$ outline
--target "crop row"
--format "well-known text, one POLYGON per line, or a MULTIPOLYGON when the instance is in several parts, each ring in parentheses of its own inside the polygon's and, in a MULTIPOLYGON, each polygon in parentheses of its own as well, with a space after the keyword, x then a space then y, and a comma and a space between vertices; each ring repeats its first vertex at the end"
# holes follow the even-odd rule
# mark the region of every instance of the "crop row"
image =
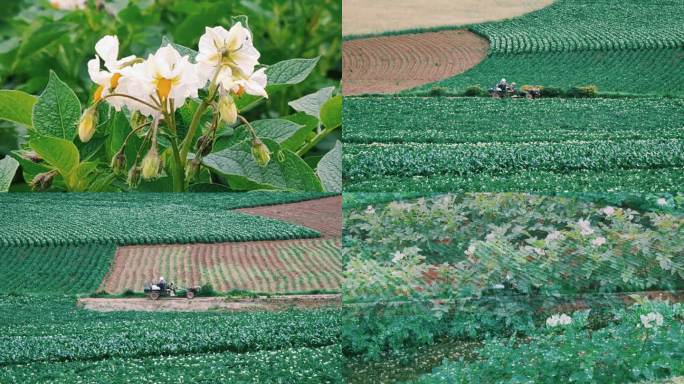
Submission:
POLYGON ((476 98, 408 97, 363 97, 345 99, 344 110, 345 127, 344 136, 345 143, 418 143, 545 142, 611 140, 684 139, 684 101, 676 99, 564 99, 556 98, 539 100, 532 102, 516 100, 500 100, 476 98))
POLYGON ((231 352, 238 353, 302 347, 316 348, 337 344, 339 335, 339 315, 337 310, 233 313, 147 313, 125 312, 99 313, 76 308, 74 299, 51 297, 15 297, 7 296, 0 299, 0 343, 3 347, 0 351, 0 366, 22 364, 44 361, 96 360, 111 357, 136 357, 215 352, 231 352))
POLYGON ((78 361, 54 363, 37 363, 5 367, 0 367, 0 382, 15 383, 35 382, 48 383, 65 383, 92 382, 93 378, 98 378, 99 382, 116 383, 204 382, 223 383, 264 383, 271 382, 312 384, 331 383, 343 383, 340 345, 331 345, 317 348, 297 347, 272 351, 268 350, 243 353, 239 354, 227 352, 176 356, 156 356, 140 358, 114 358, 98 361, 78 361))
POLYGON ((508 54, 493 54, 475 67, 465 73, 431 84, 419 87, 410 92, 426 92, 436 86, 443 87, 455 92, 463 92, 467 87, 479 84, 485 89, 494 85, 503 76, 509 81, 516 82, 520 85, 531 84, 568 89, 575 86, 590 84, 598 85, 599 91, 647 94, 661 94, 681 95, 684 91, 684 68, 681 63, 684 54, 681 48, 672 49, 659 49, 612 51, 585 51, 508 54))
POLYGON ((374 177, 391 176, 468 176, 486 173, 494 175, 513 174, 530 170, 553 172, 563 172, 584 170, 645 169, 671 168, 684 166, 684 140, 671 139, 667 140, 602 141, 585 142, 587 141, 555 143, 542 142, 510 143, 440 144, 359 144, 346 147, 343 161, 346 179, 352 182, 374 177))
POLYGON ((115 245, 102 245, 90 244, 88 245, 43 247, 39 246, 23 247, 0 247, 0 291, 4 292, 27 293, 88 293, 96 291, 109 268, 114 257, 115 245))
POLYGON ((684 32, 680 27, 684 22, 684 15, 681 11, 682 4, 678 1, 606 0, 560 0, 553 5, 519 18, 498 22, 477 25, 471 28, 491 40, 491 49, 496 52, 512 53, 587 50, 633 50, 657 48, 680 48, 684 42, 684 32))
POLYGON ((0 239, 0 246, 80 244, 94 243, 98 244, 115 243, 120 245, 131 244, 146 244, 270 240, 317 237, 319 233, 311 229, 281 221, 224 210, 218 210, 212 206, 199 203, 195 205, 174 204, 175 198, 167 202, 157 201, 143 205, 128 202, 137 200, 137 196, 130 195, 126 198, 93 197, 86 201, 79 197, 37 200, 32 196, 0 196, 0 204, 5 208, 0 219, 0 231, 4 234, 0 239))

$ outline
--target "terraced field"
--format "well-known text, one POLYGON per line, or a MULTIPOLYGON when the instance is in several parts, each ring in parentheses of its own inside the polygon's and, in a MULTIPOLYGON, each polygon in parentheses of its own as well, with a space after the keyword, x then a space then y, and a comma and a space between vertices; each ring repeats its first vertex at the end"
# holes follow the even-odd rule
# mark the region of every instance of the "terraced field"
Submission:
POLYGON ((365 98, 346 98, 345 103, 345 131, 344 176, 347 189, 362 191, 449 191, 459 190, 483 191, 581 191, 606 190, 651 191, 676 190, 684 181, 684 116, 683 101, 679 99, 583 99, 497 100, 478 98, 458 98, 371 97, 365 98))
POLYGON ((577 85, 597 84, 601 91, 682 95, 684 91, 684 68, 681 64, 684 54, 684 31, 678 27, 684 23, 681 0, 658 0, 654 1, 628 0, 559 0, 550 6, 518 18, 504 21, 473 25, 469 29, 488 39, 490 43, 489 57, 479 65, 464 74, 417 89, 422 92, 436 86, 445 87, 454 92, 461 92, 468 86, 478 84, 489 86, 502 77, 519 83, 568 88, 577 85))

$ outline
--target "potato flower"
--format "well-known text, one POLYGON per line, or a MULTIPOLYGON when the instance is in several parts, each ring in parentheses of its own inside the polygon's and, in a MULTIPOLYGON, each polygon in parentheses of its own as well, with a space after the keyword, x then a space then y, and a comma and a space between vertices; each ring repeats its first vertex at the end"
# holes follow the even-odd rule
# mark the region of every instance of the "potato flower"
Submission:
POLYGON ((131 99, 125 101, 130 109, 139 111, 144 115, 158 117, 162 110, 167 113, 171 113, 183 105, 188 97, 198 97, 198 90, 204 86, 205 82, 199 77, 197 65, 190 62, 188 56, 183 56, 172 46, 168 45, 161 48, 154 54, 150 54, 146 60, 129 67, 124 68, 118 91, 146 102, 147 105, 131 99), (152 108, 149 104, 158 106, 159 109, 152 108))
MULTIPOLYGON (((113 93, 116 89, 122 76, 122 69, 128 65, 132 64, 136 58, 135 56, 128 56, 118 60, 119 50, 119 41, 117 36, 110 35, 106 35, 99 40, 95 45, 96 57, 87 62, 88 72, 92 81, 99 85, 93 96, 93 101, 97 102, 107 95, 113 93), (101 70, 100 63, 102 60, 106 70, 101 70)), ((118 97, 113 97, 106 100, 118 110, 125 104, 125 99, 118 97)))
POLYGON ((55 8, 61 10, 68 10, 85 9, 86 5, 86 0, 50 0, 50 5, 55 8))
POLYGON ((547 326, 551 327, 555 327, 565 325, 570 325, 572 322, 572 318, 565 314, 556 314, 546 319, 546 322, 547 326))
POLYGON ((239 22, 227 30, 220 26, 211 28, 207 27, 199 42, 199 53, 196 59, 201 68, 201 72, 206 76, 216 75, 216 81, 225 92, 231 92, 238 95, 246 93, 253 95, 267 97, 265 89, 267 78, 264 67, 255 71, 260 55, 253 45, 251 32, 239 22))
POLYGON ((656 328, 662 326, 664 321, 662 314, 656 312, 652 312, 645 315, 640 315, 640 319, 644 327, 648 329, 652 328, 656 328))

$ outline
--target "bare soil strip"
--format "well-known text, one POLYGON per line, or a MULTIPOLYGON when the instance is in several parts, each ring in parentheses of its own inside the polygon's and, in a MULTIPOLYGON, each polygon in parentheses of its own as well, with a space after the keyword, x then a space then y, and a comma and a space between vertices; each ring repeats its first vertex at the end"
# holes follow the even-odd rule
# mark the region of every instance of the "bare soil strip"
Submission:
POLYGON ((427 1, 409 0, 343 0, 343 14, 342 23, 343 35, 355 35, 429 27, 464 25, 505 19, 519 16, 529 12, 543 8, 551 4, 554 0, 431 0, 427 1))
POLYGON ((162 276, 180 286, 195 286, 210 283, 216 291, 225 292, 236 289, 257 292, 280 293, 298 291, 329 290, 339 290, 342 279, 342 266, 341 243, 339 239, 303 239, 284 241, 274 241, 231 243, 145 246, 127 246, 118 248, 113 265, 99 289, 109 293, 121 293, 127 290, 142 291, 144 283, 162 276))
POLYGON ((211 311, 209 310, 238 312, 245 311, 281 311, 293 308, 300 309, 310 309, 341 306, 341 295, 292 295, 266 298, 244 299, 236 299, 216 297, 200 297, 189 300, 184 298, 164 298, 157 300, 153 300, 145 298, 82 298, 78 300, 78 305, 86 309, 104 312, 119 311, 211 311))
POLYGON ((470 69, 486 58, 489 45, 487 40, 471 32, 463 30, 446 31, 381 37, 347 41, 343 42, 343 95, 356 95, 370 93, 393 93, 450 77, 470 69))
POLYGON ((341 237, 342 231, 342 197, 340 196, 326 198, 295 203, 266 206, 238 209, 237 211, 253 215, 264 216, 297 224, 311 228, 320 232, 324 238, 337 238, 341 237))

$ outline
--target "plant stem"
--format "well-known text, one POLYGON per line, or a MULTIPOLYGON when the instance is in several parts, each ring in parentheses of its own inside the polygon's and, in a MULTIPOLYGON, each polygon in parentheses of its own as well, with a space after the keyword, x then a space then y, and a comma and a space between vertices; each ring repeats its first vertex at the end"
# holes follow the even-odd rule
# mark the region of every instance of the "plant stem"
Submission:
POLYGON ((216 95, 217 88, 216 80, 221 68, 219 64, 210 83, 207 97, 202 102, 198 107, 192 119, 185 138, 184 139, 181 144, 181 148, 180 155, 184 165, 187 160, 188 154, 192 145, 192 141, 198 128, 201 117, 209 106, 216 95))
POLYGON ((301 157, 302 156, 312 149, 326 137, 331 133, 337 129, 337 127, 330 129, 327 128, 317 134, 311 141, 307 143, 295 153, 301 157))
POLYGON ((175 124, 175 120, 172 112, 170 113, 165 113, 165 120, 170 132, 173 136, 170 137, 171 141, 173 157, 172 171, 172 175, 174 192, 184 192, 185 188, 185 174, 184 172, 185 164, 180 154, 177 141, 177 128, 175 124))
POLYGON ((124 94, 115 93, 111 93, 101 98, 100 101, 104 100, 110 97, 123 97, 128 98, 147 106, 155 110, 159 110, 159 107, 149 103, 143 100, 136 97, 124 94))

